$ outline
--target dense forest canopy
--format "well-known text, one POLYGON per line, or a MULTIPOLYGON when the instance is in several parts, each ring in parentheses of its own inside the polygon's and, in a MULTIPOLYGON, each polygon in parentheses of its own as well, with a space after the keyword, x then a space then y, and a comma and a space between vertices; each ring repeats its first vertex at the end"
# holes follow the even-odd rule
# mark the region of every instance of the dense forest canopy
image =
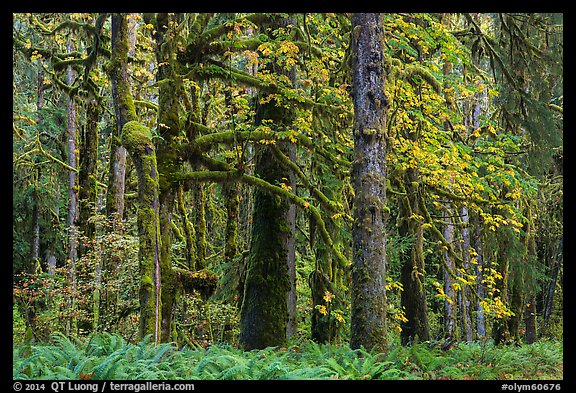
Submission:
POLYGON ((383 351, 397 338, 404 346, 418 341, 450 343, 492 339, 496 344, 533 343, 542 338, 562 338, 563 262, 563 14, 532 13, 388 13, 384 14, 160 13, 18 13, 13 15, 13 294, 16 341, 46 342, 55 332, 81 337, 97 332, 115 333, 133 342, 150 336, 152 342, 207 346, 226 342, 246 350, 280 346, 301 339, 383 351))

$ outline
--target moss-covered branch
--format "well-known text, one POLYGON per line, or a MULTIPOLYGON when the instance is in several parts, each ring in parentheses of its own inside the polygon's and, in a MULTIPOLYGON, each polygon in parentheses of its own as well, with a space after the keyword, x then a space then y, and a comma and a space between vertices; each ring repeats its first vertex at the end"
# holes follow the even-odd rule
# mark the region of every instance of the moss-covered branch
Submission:
POLYGON ((185 151, 196 148, 203 152, 207 151, 219 144, 225 144, 232 145, 233 143, 250 141, 254 142, 265 141, 293 140, 297 145, 305 147, 334 163, 342 166, 347 169, 351 167, 351 163, 347 160, 335 156, 317 144, 314 143, 312 139, 303 134, 284 132, 246 131, 238 132, 231 131, 219 132, 211 128, 205 126, 199 123, 191 122, 190 125, 197 128, 203 134, 195 139, 189 146, 185 147, 185 151))
POLYGON ((328 245, 342 267, 348 266, 349 262, 345 256, 335 247, 332 239, 326 228, 325 223, 321 215, 320 210, 304 199, 282 188, 257 177, 248 175, 237 169, 233 169, 228 171, 197 171, 182 173, 175 175, 175 180, 180 181, 190 186, 189 182, 204 182, 208 181, 215 182, 239 181, 259 188, 272 194, 278 195, 288 200, 298 206, 313 219, 320 234, 324 242, 328 245))
POLYGON ((340 204, 330 199, 317 188, 312 185, 305 174, 302 171, 299 166, 287 157, 276 145, 272 146, 272 151, 281 164, 291 171, 301 180, 303 184, 309 191, 311 195, 315 197, 326 210, 335 213, 340 212, 343 208, 340 204))

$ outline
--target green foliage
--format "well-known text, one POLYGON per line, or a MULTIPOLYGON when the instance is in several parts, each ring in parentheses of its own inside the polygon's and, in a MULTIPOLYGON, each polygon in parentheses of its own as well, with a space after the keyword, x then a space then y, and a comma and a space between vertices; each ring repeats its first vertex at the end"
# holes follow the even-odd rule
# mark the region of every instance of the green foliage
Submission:
POLYGON ((51 333, 69 331, 72 320, 84 320, 83 329, 79 334, 84 334, 93 328, 94 318, 93 303, 98 302, 98 329, 123 334, 127 336, 132 335, 137 323, 138 291, 138 277, 131 273, 138 270, 137 250, 137 239, 129 234, 109 230, 112 222, 97 216, 93 217, 106 232, 93 241, 86 240, 85 253, 76 262, 76 269, 73 273, 68 266, 55 268, 53 273, 41 271, 16 276, 13 292, 20 311, 34 316, 28 321, 37 339, 46 339, 51 333), (75 292, 72 285, 72 272, 78 280, 75 292), (94 294, 97 289, 100 295, 99 300, 94 298, 94 294))
MULTIPOLYGON (((19 378, 151 378, 254 379, 374 379, 499 378, 558 377, 562 346, 551 340, 517 348, 499 348, 487 342, 461 344, 449 352, 440 351, 437 344, 414 343, 408 348, 392 345, 388 354, 373 354, 332 345, 325 346, 304 342, 310 335, 313 304, 309 276, 318 269, 318 249, 326 248, 318 226, 309 220, 312 209, 323 221, 338 253, 350 259, 352 218, 352 102, 350 96, 350 14, 316 13, 285 15, 288 25, 270 29, 273 14, 169 14, 167 26, 158 26, 156 16, 129 14, 136 40, 128 69, 138 120, 153 132, 154 143, 174 142, 168 164, 159 170, 162 181, 172 176, 163 169, 204 170, 226 165, 248 175, 254 172, 254 149, 259 145, 295 145, 295 190, 283 183, 272 184, 303 201, 297 211, 297 309, 298 331, 288 347, 245 353, 234 348, 238 338, 238 305, 253 220, 252 187, 241 183, 238 225, 238 256, 222 262, 226 241, 226 198, 214 184, 203 184, 203 209, 187 187, 183 205, 189 217, 206 224, 206 253, 199 262, 222 276, 220 297, 202 301, 195 294, 178 297, 174 315, 179 350, 168 344, 155 348, 146 341, 131 343, 138 326, 138 245, 135 215, 136 176, 131 159, 127 163, 125 225, 114 226, 93 210, 92 218, 98 231, 94 242, 78 237, 84 248, 73 272, 68 265, 66 215, 69 206, 66 185, 68 172, 65 136, 68 94, 75 95, 80 130, 85 126, 86 104, 97 100, 106 109, 99 120, 97 193, 109 187, 110 145, 117 143, 107 67, 110 50, 110 17, 103 14, 20 14, 13 18, 13 235, 15 376, 19 378), (168 83, 180 86, 173 93, 175 107, 179 105, 178 134, 169 137, 158 130, 158 89, 168 83), (294 115, 286 125, 271 120, 254 127, 256 108, 270 101, 294 115), (40 233, 40 270, 31 258, 36 208, 40 233), (167 52, 174 73, 169 79, 156 72, 167 65, 154 56, 157 48, 167 52), (67 64, 79 75, 70 87, 64 81, 67 64), (50 275, 45 260, 54 255, 59 267, 50 275), (68 53, 67 36, 79 43, 76 51, 68 53), (82 336, 82 342, 54 334, 58 332, 82 336), (157 41, 159 27, 165 28, 163 42, 157 41), (75 320, 83 322, 80 331, 72 332, 75 320), (266 64, 277 64, 278 72, 266 70, 266 64), (278 70, 294 70, 292 79, 278 70), (39 86, 45 99, 41 107, 39 86)), ((401 257, 411 249, 414 238, 396 235, 400 219, 419 221, 425 231, 425 289, 431 335, 438 338, 443 333, 445 297, 437 296, 434 286, 443 280, 443 243, 433 236, 447 207, 468 208, 470 224, 454 219, 455 229, 480 225, 483 265, 484 315, 488 322, 510 315, 497 290, 504 277, 497 272, 499 253, 510 259, 507 279, 522 277, 523 290, 537 292, 539 323, 548 301, 554 300, 550 316, 539 329, 540 337, 563 337, 562 235, 563 231, 563 111, 562 14, 445 14, 387 13, 382 15, 385 26, 388 164, 387 292, 390 342, 395 342, 404 312, 399 306, 402 290, 398 286, 401 257), (411 170, 418 171, 417 189, 430 216, 399 217, 397 205, 405 193, 399 187, 411 170), (514 238, 509 248, 497 248, 503 230, 514 238), (527 238, 536 238, 536 251, 530 254, 527 238)), ((326 318, 342 318, 340 338, 349 339, 349 270, 344 258, 331 266, 339 305, 326 308, 326 318)), ((181 212, 172 211, 172 266, 189 268, 181 212)), ((451 245, 456 255, 464 255, 460 233, 451 245)), ((473 288, 474 266, 463 276, 473 288)))
POLYGON ((195 380, 227 380, 342 379, 356 380, 379 379, 562 379, 563 345, 558 341, 544 341, 519 347, 497 347, 490 341, 464 343, 447 351, 442 351, 438 342, 417 343, 409 347, 404 347, 395 342, 390 347, 388 353, 371 353, 361 349, 352 350, 346 345, 339 346, 315 343, 307 341, 287 347, 271 347, 247 352, 229 345, 213 346, 206 349, 196 346, 179 349, 171 343, 153 345, 148 337, 137 343, 129 343, 117 334, 98 333, 86 340, 70 339, 61 334, 51 336, 51 344, 33 345, 30 356, 24 357, 19 356, 22 345, 15 345, 13 355, 13 379, 50 379, 163 380, 172 379, 195 380))

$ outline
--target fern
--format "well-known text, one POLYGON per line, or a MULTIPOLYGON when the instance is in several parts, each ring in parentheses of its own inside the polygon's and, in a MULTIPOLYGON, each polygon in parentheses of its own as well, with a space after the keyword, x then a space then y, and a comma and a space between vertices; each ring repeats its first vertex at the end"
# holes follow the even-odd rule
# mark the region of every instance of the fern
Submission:
POLYGON ((444 378, 459 379, 469 378, 484 379, 521 378, 556 379, 561 372, 557 367, 562 364, 562 343, 546 341, 520 347, 496 347, 491 342, 473 343, 462 343, 452 350, 443 352, 419 342, 408 348, 394 343, 387 354, 369 352, 363 349, 352 349, 345 345, 338 346, 306 342, 286 348, 270 348, 246 352, 230 345, 214 346, 206 350, 199 347, 191 347, 178 350, 174 344, 153 345, 148 337, 135 344, 129 344, 121 336, 103 333, 92 335, 86 343, 57 334, 52 337, 50 345, 35 345, 30 347, 30 356, 20 358, 21 346, 13 348, 13 379, 78 379, 89 374, 94 379, 132 380, 183 379, 251 380, 268 379, 430 379, 444 378))

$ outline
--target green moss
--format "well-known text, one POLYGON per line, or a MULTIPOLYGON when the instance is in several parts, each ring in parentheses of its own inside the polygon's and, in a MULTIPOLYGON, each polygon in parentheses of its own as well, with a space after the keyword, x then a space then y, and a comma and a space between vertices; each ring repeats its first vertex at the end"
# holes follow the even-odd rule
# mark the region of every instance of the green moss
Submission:
POLYGON ((131 156, 138 176, 138 220, 140 272, 141 276, 140 299, 141 312, 140 317, 140 334, 142 338, 149 334, 153 334, 155 340, 159 339, 159 322, 156 311, 161 315, 161 302, 156 284, 153 280, 159 267, 161 243, 160 232, 158 175, 155 150, 151 140, 151 134, 149 129, 135 121, 130 121, 125 124, 122 130, 121 141, 131 156), (159 310, 155 310, 157 302, 159 310))
POLYGON ((152 136, 150 129, 135 121, 129 121, 123 127, 121 135, 121 144, 134 153, 142 154, 146 153, 146 149, 153 145, 151 140, 152 136))

